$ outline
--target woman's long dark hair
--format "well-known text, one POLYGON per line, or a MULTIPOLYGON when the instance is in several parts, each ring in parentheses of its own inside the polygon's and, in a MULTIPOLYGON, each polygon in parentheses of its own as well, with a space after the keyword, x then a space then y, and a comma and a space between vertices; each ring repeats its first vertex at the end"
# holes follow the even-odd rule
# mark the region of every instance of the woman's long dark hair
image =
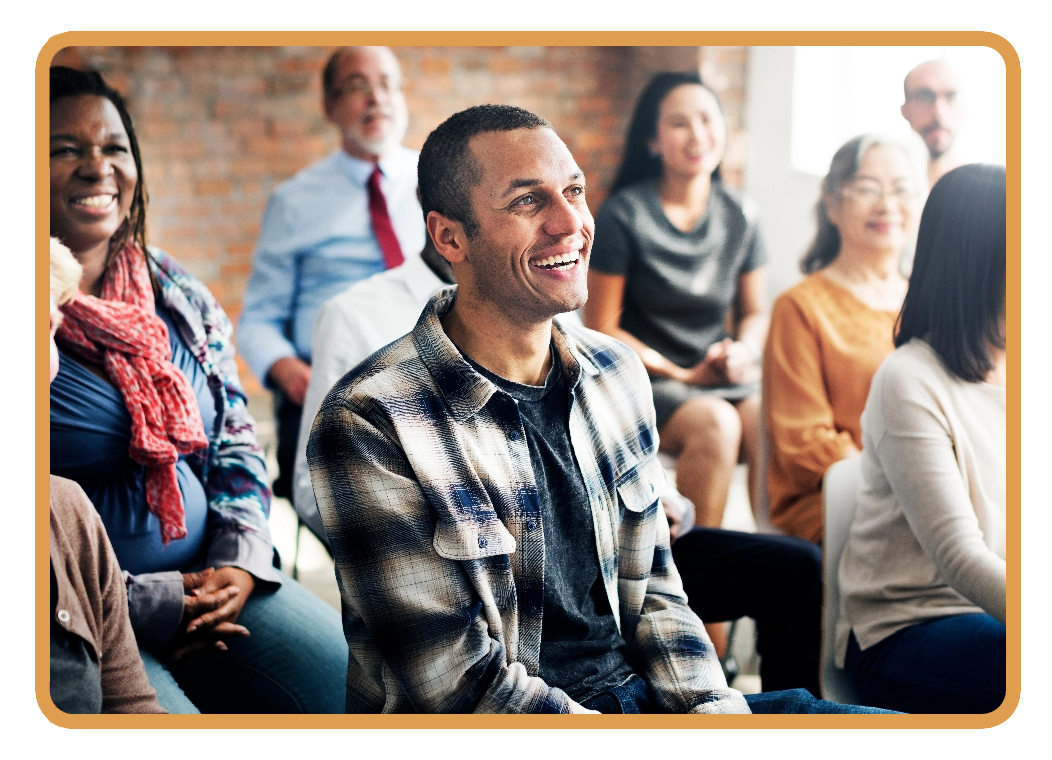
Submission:
POLYGON ((118 111, 129 140, 130 148, 138 176, 127 220, 118 229, 111 239, 106 264, 107 268, 115 255, 131 240, 135 241, 145 254, 146 250, 146 207, 148 198, 146 190, 139 146, 130 115, 120 93, 108 85, 99 73, 94 71, 82 71, 62 66, 50 67, 50 104, 62 98, 89 95, 100 96, 109 100, 118 111))
MULTIPOLYGON (((677 87, 687 84, 700 85, 711 93, 722 113, 722 108, 714 92, 702 82, 700 74, 696 71, 684 72, 660 72, 653 77, 638 99, 630 124, 618 173, 611 190, 611 194, 622 188, 652 177, 659 177, 662 172, 661 158, 650 153, 649 144, 656 135, 660 105, 668 94, 677 87)), ((720 167, 716 167, 712 175, 713 181, 721 178, 720 167)))
POLYGON ((1006 341, 1004 320, 1006 288, 1006 169, 1000 165, 970 164, 955 169, 943 176, 931 190, 922 214, 909 288, 898 321, 894 345, 901 346, 913 338, 922 338, 936 351, 949 371, 966 382, 981 382, 994 367, 988 350, 991 345, 1004 349, 1006 341))

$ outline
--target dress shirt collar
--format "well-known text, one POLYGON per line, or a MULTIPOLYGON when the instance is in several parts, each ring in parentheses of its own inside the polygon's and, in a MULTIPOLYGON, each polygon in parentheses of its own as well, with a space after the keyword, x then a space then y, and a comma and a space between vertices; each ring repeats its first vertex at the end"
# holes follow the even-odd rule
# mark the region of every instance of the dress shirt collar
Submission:
MULTIPOLYGON (((367 185, 369 178, 377 164, 351 156, 340 147, 335 154, 335 160, 338 166, 357 184, 363 187, 367 185)), ((394 164, 397 160, 396 155, 402 151, 403 147, 399 145, 390 151, 378 163, 381 170, 385 177, 390 177, 394 164)))
MULTIPOLYGON (((413 331, 413 340, 419 354, 443 396, 453 418, 460 422, 466 421, 478 412, 498 390, 495 385, 474 370, 447 336, 440 322, 441 317, 447 314, 455 300, 458 286, 454 285, 437 292, 430 299, 413 331)), ((553 344, 561 359, 568 383, 572 392, 576 391, 582 372, 590 376, 598 374, 599 370, 582 351, 575 339, 553 320, 553 344)))

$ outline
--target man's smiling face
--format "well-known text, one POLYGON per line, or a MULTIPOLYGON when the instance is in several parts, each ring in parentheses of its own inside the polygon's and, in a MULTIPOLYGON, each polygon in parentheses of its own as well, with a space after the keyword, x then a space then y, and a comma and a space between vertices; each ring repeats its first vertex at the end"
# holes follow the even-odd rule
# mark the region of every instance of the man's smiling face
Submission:
POLYGON ((469 192, 478 232, 469 238, 466 256, 472 277, 459 279, 478 297, 532 322, 580 308, 587 298, 586 272, 594 234, 594 221, 586 203, 584 176, 566 146, 550 128, 485 132, 470 139, 470 155, 481 171, 480 179, 469 192))

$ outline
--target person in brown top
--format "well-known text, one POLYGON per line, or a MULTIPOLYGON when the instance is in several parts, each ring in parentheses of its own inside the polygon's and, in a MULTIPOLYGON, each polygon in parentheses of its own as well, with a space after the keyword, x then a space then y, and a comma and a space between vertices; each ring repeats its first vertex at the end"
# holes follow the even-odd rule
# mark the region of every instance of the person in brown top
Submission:
MULTIPOLYGON (((49 693, 55 706, 67 713, 165 713, 149 681, 136 644, 129 617, 126 591, 121 571, 98 514, 78 483, 52 475, 50 479, 50 608, 51 617, 49 693)), ((74 296, 81 270, 70 251, 53 238, 51 242, 50 364, 50 380, 57 376, 59 359, 54 336, 63 316, 57 306, 74 296)))
POLYGON ((868 134, 852 139, 837 151, 822 185, 822 195, 816 209, 818 232, 801 265, 806 277, 775 300, 763 363, 763 409, 769 456, 767 479, 772 524, 786 533, 821 543, 823 532, 821 489, 825 471, 838 460, 859 454, 861 446, 860 418, 873 376, 883 359, 893 351, 893 327, 908 285, 899 268, 901 257, 915 230, 919 201, 915 172, 905 147, 868 134))

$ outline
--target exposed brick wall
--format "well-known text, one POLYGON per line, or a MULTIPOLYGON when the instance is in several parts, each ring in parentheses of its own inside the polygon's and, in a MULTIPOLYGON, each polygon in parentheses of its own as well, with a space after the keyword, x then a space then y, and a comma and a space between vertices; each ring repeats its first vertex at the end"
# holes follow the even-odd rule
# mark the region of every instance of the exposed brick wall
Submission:
MULTIPOLYGON (((148 233, 151 242, 168 250, 208 284, 233 319, 237 318, 264 207, 273 186, 336 148, 336 134, 321 114, 320 71, 332 48, 310 47, 83 47, 61 50, 53 63, 99 70, 127 98, 141 144, 149 198, 148 233)), ((396 47, 406 77, 410 124, 405 144, 418 149, 430 131, 452 112, 483 102, 514 103, 548 117, 589 178, 591 204, 595 212, 616 172, 623 139, 635 99, 654 71, 699 68, 721 98, 729 126, 728 154, 724 164, 726 180, 739 185, 745 158, 744 92, 746 49, 739 47, 396 47)), ((250 393, 260 389, 242 368, 250 393)))

